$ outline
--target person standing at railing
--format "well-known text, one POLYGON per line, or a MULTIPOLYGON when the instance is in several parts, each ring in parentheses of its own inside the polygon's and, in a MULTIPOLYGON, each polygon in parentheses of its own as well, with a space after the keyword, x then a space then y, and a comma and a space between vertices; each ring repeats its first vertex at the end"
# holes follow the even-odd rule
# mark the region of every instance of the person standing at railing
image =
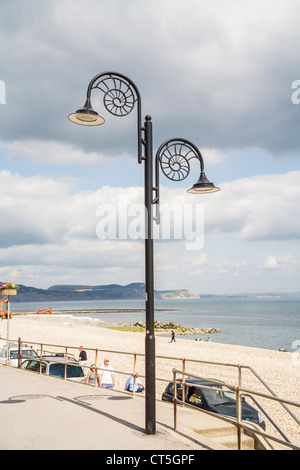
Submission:
POLYGON ((80 346, 79 349, 80 353, 79 354, 79 362, 81 366, 85 366, 87 362, 87 354, 85 350, 84 350, 82 346, 80 346))
POLYGON ((100 368, 105 370, 100 370, 100 385, 104 388, 106 388, 113 389, 115 384, 114 379, 114 375, 112 366, 109 363, 109 359, 105 357, 104 362, 104 364, 100 368))

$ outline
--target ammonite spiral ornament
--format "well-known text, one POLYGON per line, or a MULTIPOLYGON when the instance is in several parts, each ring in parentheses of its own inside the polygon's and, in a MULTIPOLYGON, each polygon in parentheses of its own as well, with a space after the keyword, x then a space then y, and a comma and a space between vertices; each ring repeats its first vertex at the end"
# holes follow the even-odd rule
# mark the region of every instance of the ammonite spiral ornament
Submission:
POLYGON ((195 153, 191 147, 187 144, 179 142, 168 143, 161 151, 160 156, 160 162, 161 168, 165 176, 169 179, 175 181, 180 181, 185 179, 189 174, 190 170, 190 166, 189 159, 196 157, 195 153))
POLYGON ((107 78, 101 80, 95 87, 103 91, 104 95, 103 101, 106 109, 112 114, 116 116, 122 117, 128 115, 133 109, 135 103, 137 99, 133 90, 129 83, 128 83, 120 77, 111 75, 107 78))

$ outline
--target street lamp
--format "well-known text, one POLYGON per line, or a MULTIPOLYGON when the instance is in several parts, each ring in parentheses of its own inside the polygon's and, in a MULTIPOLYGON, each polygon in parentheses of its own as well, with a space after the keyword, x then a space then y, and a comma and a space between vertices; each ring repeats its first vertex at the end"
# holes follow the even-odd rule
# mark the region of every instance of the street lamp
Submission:
POLYGON ((95 126, 103 124, 105 120, 93 109, 91 102, 91 94, 93 89, 98 89, 104 93, 103 103, 108 112, 119 117, 127 116, 137 104, 138 159, 138 163, 145 162, 144 181, 144 193, 146 214, 145 259, 145 294, 146 326, 145 349, 145 433, 150 434, 156 434, 155 381, 155 347, 154 324, 154 274, 153 251, 153 219, 159 224, 159 166, 167 178, 173 181, 180 181, 186 178, 190 171, 190 159, 197 159, 200 163, 200 176, 198 180, 187 192, 198 194, 204 194, 219 191, 206 177, 204 171, 204 161, 199 149, 190 142, 184 139, 169 139, 160 146, 156 154, 154 170, 155 170, 155 187, 153 183, 153 145, 151 116, 147 115, 142 127, 141 98, 138 88, 129 78, 121 74, 113 72, 104 72, 95 76, 88 85, 86 102, 83 107, 68 117, 74 123, 86 126, 95 126), (155 204, 157 209, 155 218, 152 209, 155 204))

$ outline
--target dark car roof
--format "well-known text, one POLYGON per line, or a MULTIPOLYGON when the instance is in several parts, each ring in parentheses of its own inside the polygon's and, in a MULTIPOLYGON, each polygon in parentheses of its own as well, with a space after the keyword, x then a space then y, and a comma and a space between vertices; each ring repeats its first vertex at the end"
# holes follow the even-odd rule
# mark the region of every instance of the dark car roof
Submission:
MULTIPOLYGON (((193 378, 186 378, 185 381, 186 384, 191 384, 195 386, 215 386, 219 384, 224 386, 224 382, 215 380, 216 383, 208 381, 210 380, 205 380, 193 378)), ((181 379, 177 382, 182 382, 182 379, 181 379)))

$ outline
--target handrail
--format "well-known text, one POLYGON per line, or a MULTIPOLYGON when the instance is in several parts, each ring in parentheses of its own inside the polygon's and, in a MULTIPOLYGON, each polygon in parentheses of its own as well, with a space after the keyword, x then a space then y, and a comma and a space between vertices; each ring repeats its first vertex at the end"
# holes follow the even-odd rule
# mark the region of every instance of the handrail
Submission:
POLYGON ((248 394, 244 394, 245 397, 249 397, 255 404, 264 415, 271 423, 277 431, 280 435, 281 434, 285 441, 290 442, 290 441, 287 437, 275 422, 270 416, 263 408, 259 403, 252 395, 248 394))
MULTIPOLYGON (((251 390, 223 382, 222 385, 223 385, 235 391, 236 395, 236 404, 237 408, 236 419, 226 417, 217 413, 212 413, 184 402, 177 398, 177 389, 176 385, 178 380, 175 374, 181 374, 184 378, 187 374, 191 377, 217 384, 221 382, 210 378, 205 378, 189 372, 173 369, 173 375, 174 393, 173 397, 174 409, 174 429, 177 429, 177 403, 180 403, 190 407, 198 411, 213 415, 216 418, 224 421, 231 422, 237 427, 238 450, 241 450, 241 428, 255 433, 275 441, 296 450, 300 450, 300 447, 289 441, 280 439, 272 435, 251 427, 242 422, 241 415, 242 410, 241 401, 242 396, 251 394, 270 399, 278 402, 292 405, 300 408, 300 404, 293 401, 282 398, 276 397, 272 395, 268 395, 264 393, 251 390)), ((219 391, 219 389, 212 387, 201 385, 202 388, 219 391)), ((185 386, 186 382, 183 380, 180 383, 185 386)))
MULTIPOLYGON (((186 363, 208 364, 209 365, 236 368, 238 372, 238 385, 241 390, 242 384, 242 370, 247 369, 255 376, 274 398, 276 399, 276 395, 257 372, 250 366, 243 365, 239 364, 216 362, 204 360, 157 355, 156 359, 181 361, 182 367, 183 378, 187 375, 192 375, 186 372, 186 363)), ((129 352, 117 350, 83 347, 87 351, 95 351, 95 358, 96 372, 102 369, 97 366, 98 353, 106 353, 133 356, 133 372, 118 371, 114 370, 115 374, 133 375, 134 379, 133 395, 135 395, 135 383, 136 377, 146 378, 145 376, 136 372, 136 363, 137 357, 144 357, 144 353, 129 352)), ((60 348, 64 348, 64 354, 67 359, 68 350, 79 348, 75 346, 68 346, 53 344, 41 343, 30 341, 22 341, 20 337, 18 340, 10 340, 10 343, 19 343, 19 348, 21 353, 23 343, 34 345, 38 345, 40 348, 40 358, 42 358, 44 347, 60 348)), ((285 400, 280 400, 279 403, 299 425, 300 424, 299 420, 290 409, 285 405, 290 403, 285 400)), ((288 438, 284 434, 264 410, 263 410, 258 403, 257 405, 266 417, 287 442, 288 438)), ((170 379, 156 377, 156 381, 166 382, 170 383, 170 379)), ((183 394, 183 406, 189 406, 184 400, 184 392, 183 394)), ((19 368, 22 356, 19 353, 19 368)), ((66 378, 66 364, 65 366, 65 380, 66 378)), ((84 369, 90 366, 82 366, 84 369)), ((259 392, 252 392, 255 393, 259 396, 259 392)), ((40 374, 41 372, 41 364, 40 366, 40 374)), ((255 400, 252 396, 253 401, 255 402, 255 400)))
MULTIPOLYGON (((242 368, 246 368, 252 372, 260 381, 267 389, 273 396, 277 396, 276 395, 261 377, 256 372, 252 367, 248 366, 239 366, 242 368)), ((284 408, 293 418, 300 426, 300 421, 288 407, 286 407, 284 403, 280 403, 284 408)))
MULTIPOLYGON (((242 369, 248 369, 261 383, 274 397, 276 394, 268 385, 256 371, 250 366, 243 365, 239 364, 225 363, 209 361, 192 359, 187 359, 185 358, 181 361, 188 362, 193 362, 212 365, 219 365, 227 367, 234 367, 238 368, 239 378, 238 382, 241 387, 242 383, 242 377, 241 373, 242 369)), ((280 403, 283 407, 300 426, 300 421, 288 407, 286 407, 284 403, 280 403)), ((163 356, 157 356, 157 358, 168 359, 170 357, 163 356)), ((174 359, 179 359, 177 358, 171 358, 174 359)), ((183 370, 185 369, 183 366, 183 370)))

